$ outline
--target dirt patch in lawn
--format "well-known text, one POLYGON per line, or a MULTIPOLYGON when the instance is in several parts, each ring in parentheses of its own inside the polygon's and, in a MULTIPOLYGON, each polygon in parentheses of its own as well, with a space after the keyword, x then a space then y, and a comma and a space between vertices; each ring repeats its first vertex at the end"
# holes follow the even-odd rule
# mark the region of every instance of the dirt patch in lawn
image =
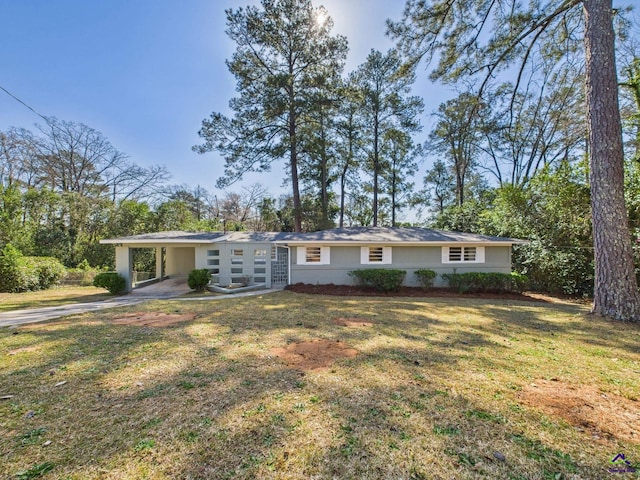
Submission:
POLYGON ((524 387, 519 396, 521 401, 526 404, 540 409, 547 414, 561 417, 580 430, 588 434, 597 440, 606 440, 617 439, 640 444, 640 402, 631 400, 611 393, 604 393, 593 387, 572 385, 558 381, 539 380, 524 387))
POLYGON ((113 323, 124 325, 159 327, 166 327, 178 323, 193 320, 197 315, 192 313, 180 314, 169 314, 161 312, 135 312, 123 316, 113 320, 113 323))
POLYGON ((271 349, 271 353, 284 361, 289 366, 295 369, 306 371, 327 368, 338 358, 354 358, 359 352, 340 341, 316 340, 312 340, 298 343, 293 343, 285 347, 271 349))
POLYGON ((420 287, 401 287, 398 291, 390 292, 379 292, 373 289, 356 286, 327 284, 327 285, 299 284, 288 285, 286 289, 293 292, 298 293, 338 296, 364 296, 387 297, 425 297, 466 298, 476 298, 548 302, 549 298, 543 295, 528 296, 528 294, 506 293, 467 293, 463 294, 444 288, 434 288, 427 290, 420 287))
POLYGON ((28 353, 37 351, 41 347, 38 345, 34 345, 32 346, 22 347, 15 349, 7 351, 7 355, 16 355, 24 353, 28 353))
POLYGON ((367 320, 367 319, 356 317, 337 317, 333 319, 333 323, 337 325, 352 328, 369 327, 373 325, 373 322, 367 320))

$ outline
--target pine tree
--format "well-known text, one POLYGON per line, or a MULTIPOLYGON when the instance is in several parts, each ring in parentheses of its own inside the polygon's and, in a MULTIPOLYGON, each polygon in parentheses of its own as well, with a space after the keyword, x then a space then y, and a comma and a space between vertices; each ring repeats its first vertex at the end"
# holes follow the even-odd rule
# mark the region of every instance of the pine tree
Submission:
POLYGON ((204 120, 199 134, 204 140, 204 144, 194 147, 197 152, 219 151, 225 159, 225 175, 218 180, 218 187, 228 186, 249 171, 268 171, 275 160, 286 157, 292 187, 294 219, 294 229, 299 232, 302 227, 302 210, 299 180, 300 163, 300 130, 306 114, 312 106, 308 93, 320 78, 328 78, 341 71, 348 49, 346 39, 341 36, 331 36, 332 21, 323 7, 314 8, 310 0, 262 0, 261 8, 251 6, 227 11, 228 36, 236 43, 236 52, 227 63, 230 71, 236 78, 238 95, 228 103, 235 116, 229 118, 218 112, 204 120))

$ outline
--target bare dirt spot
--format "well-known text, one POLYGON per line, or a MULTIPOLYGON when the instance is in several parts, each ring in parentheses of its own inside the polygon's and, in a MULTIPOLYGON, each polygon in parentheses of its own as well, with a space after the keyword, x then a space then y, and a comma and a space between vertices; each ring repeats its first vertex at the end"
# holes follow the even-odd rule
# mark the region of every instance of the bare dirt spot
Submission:
POLYGON ((337 317, 333 319, 333 323, 340 326, 348 327, 352 328, 369 327, 373 325, 373 322, 367 320, 367 319, 355 317, 337 317))
POLYGON ((113 320, 113 323, 123 325, 145 326, 156 327, 164 327, 178 323, 193 320, 197 315, 192 313, 180 314, 169 314, 161 312, 135 312, 113 320))
POLYGON ((326 368, 330 366, 337 358, 352 358, 359 354, 357 350, 348 347, 344 342, 323 340, 313 340, 297 343, 293 343, 283 348, 272 348, 271 353, 281 359, 290 367, 301 370, 312 370, 326 368))
POLYGON ((10 356, 25 353, 33 352, 39 350, 40 346, 36 345, 32 345, 34 346, 21 347, 13 350, 9 350, 6 354, 10 356))
POLYGON ((540 409, 547 414, 561 417, 579 429, 597 439, 606 440, 617 439, 640 444, 640 402, 631 400, 611 393, 604 393, 593 387, 572 385, 558 381, 537 380, 523 389, 519 395, 520 400, 526 404, 540 409))

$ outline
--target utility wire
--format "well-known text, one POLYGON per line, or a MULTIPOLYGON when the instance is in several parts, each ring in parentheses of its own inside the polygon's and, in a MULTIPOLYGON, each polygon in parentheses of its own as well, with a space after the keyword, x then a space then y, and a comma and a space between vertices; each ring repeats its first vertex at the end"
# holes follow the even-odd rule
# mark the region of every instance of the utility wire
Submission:
POLYGON ((4 91, 8 95, 15 100, 31 111, 36 115, 44 120, 49 127, 53 130, 56 129, 63 133, 65 131, 57 125, 48 118, 37 111, 29 105, 13 94, 5 88, 0 85, 0 90, 4 91))
POLYGON ((4 91, 5 93, 24 106, 35 114, 43 119, 48 123, 46 124, 51 124, 48 118, 38 112, 19 98, 6 89, 0 85, 0 90, 4 91))

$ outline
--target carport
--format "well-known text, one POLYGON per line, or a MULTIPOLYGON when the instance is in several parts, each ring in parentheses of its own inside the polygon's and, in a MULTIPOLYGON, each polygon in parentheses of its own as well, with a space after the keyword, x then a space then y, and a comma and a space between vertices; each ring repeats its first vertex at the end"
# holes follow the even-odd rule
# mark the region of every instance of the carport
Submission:
POLYGON ((200 233, 177 231, 169 231, 100 240, 102 244, 111 244, 115 246, 115 256, 116 272, 122 275, 127 281, 126 291, 131 292, 134 286, 134 277, 132 251, 137 248, 146 248, 155 249, 155 277, 159 282, 168 277, 173 279, 182 278, 186 279, 189 273, 202 263, 197 261, 197 252, 203 250, 210 244, 221 238, 224 234, 220 232, 200 233))

